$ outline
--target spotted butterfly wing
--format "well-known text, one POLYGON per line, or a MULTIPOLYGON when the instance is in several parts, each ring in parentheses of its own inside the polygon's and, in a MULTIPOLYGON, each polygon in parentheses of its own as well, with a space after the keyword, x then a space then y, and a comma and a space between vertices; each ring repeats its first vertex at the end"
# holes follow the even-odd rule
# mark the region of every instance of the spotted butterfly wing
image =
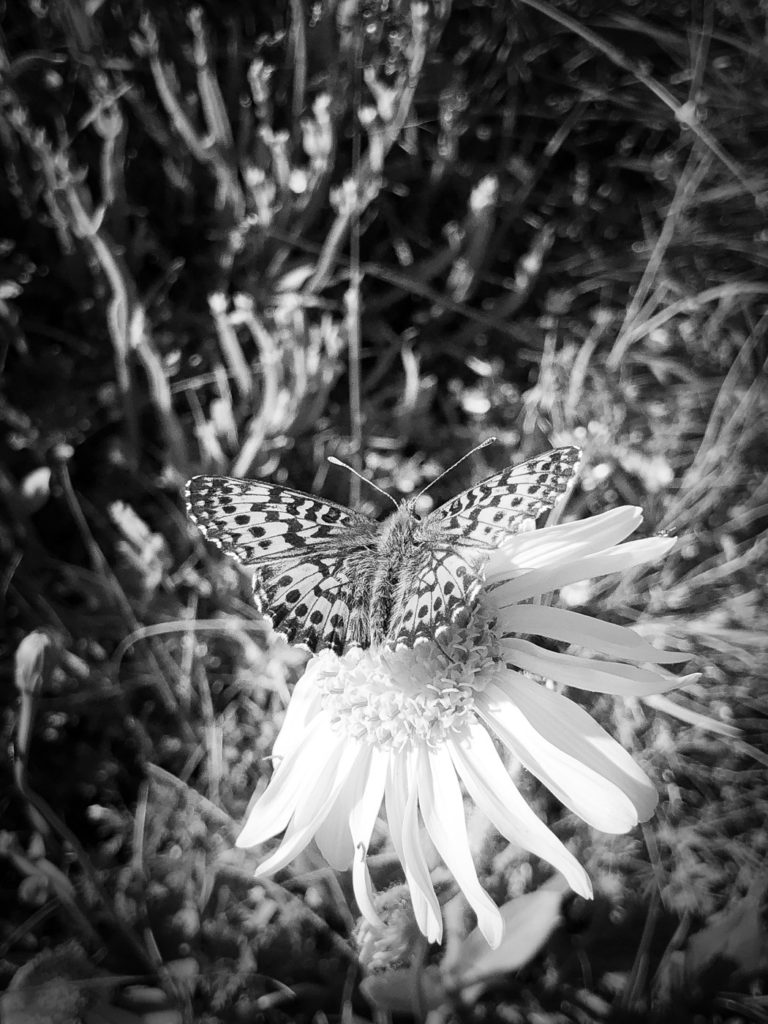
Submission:
POLYGON ((439 527, 465 546, 475 543, 497 545, 510 535, 517 533, 526 521, 536 519, 545 512, 551 510, 563 494, 577 471, 581 456, 580 449, 570 446, 553 450, 513 467, 508 468, 463 492, 430 514, 427 521, 430 527, 439 527))
POLYGON ((432 538, 430 542, 417 544, 413 561, 404 575, 387 636, 387 642, 396 648, 413 646, 440 638, 456 626, 462 627, 468 623, 482 586, 481 579, 478 573, 480 558, 471 550, 462 551, 455 548, 452 540, 432 538))
POLYGON ((295 490, 261 481, 199 476, 187 483, 187 507, 190 517, 210 541, 245 566, 256 564, 253 585, 257 608, 288 641, 313 649, 329 647, 339 653, 351 643, 365 645, 366 627, 365 583, 370 581, 372 552, 375 548, 378 524, 367 515, 295 490))
POLYGON ((555 506, 577 471, 581 454, 578 448, 570 446, 553 450, 519 465, 508 468, 463 492, 430 514, 416 538, 416 548, 427 553, 414 563, 412 575, 405 586, 389 631, 390 640, 396 646, 409 646, 439 636, 455 625, 463 625, 468 621, 481 589, 478 567, 483 547, 497 546, 523 526, 555 506))

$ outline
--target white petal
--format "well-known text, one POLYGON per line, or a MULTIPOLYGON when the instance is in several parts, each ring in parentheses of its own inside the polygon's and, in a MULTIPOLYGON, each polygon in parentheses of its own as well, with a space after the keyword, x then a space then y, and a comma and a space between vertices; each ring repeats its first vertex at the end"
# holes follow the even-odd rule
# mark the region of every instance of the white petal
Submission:
POLYGON ((378 913, 375 904, 376 893, 373 884, 368 866, 366 852, 363 846, 359 844, 356 848, 352 868, 353 889, 360 914, 373 928, 385 928, 385 923, 378 913))
POLYGON ((578 861, 536 815, 512 781, 486 729, 476 721, 472 721, 465 732, 448 742, 449 752, 470 797, 508 841, 546 860, 562 873, 573 890, 586 898, 592 898, 592 887, 586 872, 578 861))
POLYGON ((658 799, 657 791, 648 776, 620 744, 582 708, 563 695, 540 685, 524 676, 516 673, 512 688, 512 698, 534 728, 544 735, 548 741, 590 767, 596 772, 609 778, 628 796, 635 806, 639 821, 646 821, 655 809, 658 799))
POLYGON ((439 904, 433 888, 428 867, 420 841, 417 808, 416 763, 414 751, 410 750, 391 757, 385 791, 386 814, 394 847, 403 868, 410 893, 414 916, 420 929, 430 942, 440 942, 442 938, 442 917, 439 904))
MULTIPOLYGON (((614 778, 605 776, 569 751, 569 738, 573 739, 577 752, 582 746, 578 737, 569 737, 581 724, 578 715, 570 715, 576 706, 565 698, 539 687, 541 691, 568 703, 565 721, 538 722, 543 732, 538 730, 510 697, 496 685, 490 684, 483 693, 476 696, 476 707, 483 718, 511 752, 567 806, 595 828, 611 833, 626 833, 639 822, 639 810, 622 787, 629 779, 637 783, 631 787, 634 793, 645 795, 642 805, 644 813, 651 798, 656 801, 655 790, 627 753, 589 718, 591 725, 615 746, 597 751, 596 744, 584 743, 585 753, 589 752, 591 762, 599 763, 614 778), (624 760, 619 771, 614 767, 624 759, 628 759, 633 767, 629 768, 624 760), (646 790, 634 773, 638 773, 646 783, 646 790), (550 740, 551 734, 566 750, 550 740)), ((553 711, 559 702, 552 702, 553 711)))
POLYGON ((528 634, 544 636, 625 660, 661 664, 682 662, 690 659, 690 655, 658 650, 633 629, 605 622, 597 618, 573 611, 556 607, 526 604, 512 606, 500 614, 500 622, 505 632, 516 634, 528 634))
POLYGON ((303 742, 292 750, 278 765, 266 789, 250 809, 236 844, 242 848, 260 844, 283 830, 294 813, 301 794, 307 789, 307 780, 312 779, 320 790, 326 788, 340 758, 344 740, 336 738, 326 717, 321 713, 310 724, 303 738, 303 742))
POLYGON ((494 589, 491 593, 494 604, 499 608, 550 592, 582 580, 627 570, 643 563, 660 559, 676 542, 674 538, 657 537, 628 542, 593 555, 586 556, 543 569, 530 571, 494 589))
POLYGON ((373 901, 374 893, 367 862, 367 854, 371 836, 383 800, 389 759, 389 754, 377 748, 373 748, 364 790, 350 812, 349 825, 355 850, 355 856, 353 862, 353 888, 356 900, 361 913, 371 924, 380 926, 383 924, 377 912, 373 901))
POLYGON ((313 837, 320 824, 325 818, 349 775, 355 771, 364 749, 363 745, 347 738, 342 749, 342 756, 335 770, 331 785, 325 785, 325 796, 318 802, 316 798, 315 787, 310 787, 296 809, 296 814, 290 823, 278 848, 260 864, 254 874, 254 878, 265 878, 281 869, 297 856, 313 837))
POLYGON ((327 863, 335 870, 340 871, 348 870, 352 865, 355 852, 355 846, 350 828, 350 816, 355 805, 360 801, 365 788, 373 752, 373 748, 366 745, 363 749, 355 772, 350 775, 342 787, 337 798, 323 822, 321 822, 314 837, 318 847, 327 863))
POLYGON ((309 843, 313 837, 314 831, 309 822, 300 828, 292 821, 285 832, 278 846, 271 855, 260 862, 254 873, 254 879, 267 878, 283 868, 299 854, 309 843))
POLYGON ((643 697, 657 693, 663 693, 685 684, 687 678, 615 662, 602 662, 579 656, 549 651, 529 641, 517 639, 509 639, 500 644, 504 659, 522 669, 563 684, 594 692, 643 697))
POLYGON ((305 672, 296 684, 285 712, 283 724, 273 745, 272 754, 276 760, 285 757, 296 747, 305 742, 305 735, 310 723, 320 710, 321 704, 321 692, 314 682, 313 673, 305 672))
POLYGON ((516 534, 501 544, 498 554, 492 554, 486 574, 486 580, 492 583, 491 576, 508 574, 510 567, 517 570, 540 569, 558 565, 573 558, 595 553, 620 543, 636 529, 642 520, 642 510, 633 506, 623 506, 586 519, 543 528, 533 532, 516 534))
POLYGON ((496 949, 502 938, 503 926, 499 909, 480 885, 475 871, 466 830, 463 802, 455 770, 448 751, 443 747, 432 749, 425 747, 420 751, 420 763, 418 775, 419 805, 427 830, 443 860, 458 883, 477 917, 478 926, 491 947, 496 949))

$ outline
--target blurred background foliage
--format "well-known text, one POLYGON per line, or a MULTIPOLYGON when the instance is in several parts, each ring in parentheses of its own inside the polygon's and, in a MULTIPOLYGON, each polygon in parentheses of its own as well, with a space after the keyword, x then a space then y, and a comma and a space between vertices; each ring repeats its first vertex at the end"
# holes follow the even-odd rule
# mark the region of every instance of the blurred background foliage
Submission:
MULTIPOLYGON (((642 833, 616 838, 591 834, 524 778, 530 800, 587 864, 598 894, 593 908, 570 904, 553 937, 528 966, 439 1005, 464 1020, 766 1019, 763 864, 766 852, 766 396, 768 9, 756 0, 598 2, 594 0, 344 0, 199 4, 22 0, 4 8, 0 53, 0 540, 4 625, 0 642, 6 760, 2 766, 0 969, 8 1020, 187 1021, 371 1019, 387 1002, 359 994, 350 888, 310 851, 278 882, 252 884, 253 858, 231 848, 238 822, 269 769, 268 754, 304 655, 271 642, 251 604, 248 577, 210 551, 183 517, 181 485, 194 472, 260 476, 383 512, 373 492, 325 462, 328 454, 346 459, 398 498, 407 497, 490 433, 500 440, 431 491, 437 503, 473 479, 558 444, 580 444, 586 465, 567 514, 576 518, 627 502, 643 507, 647 532, 672 531, 680 541, 664 565, 647 574, 570 589, 560 600, 637 629, 658 643, 689 653, 702 681, 670 698, 622 703, 596 697, 588 707, 650 771, 663 795, 660 811, 642 833)), ((500 903, 537 886, 540 868, 475 825, 480 876, 500 903)), ((396 866, 382 836, 377 883, 397 882, 396 866)))

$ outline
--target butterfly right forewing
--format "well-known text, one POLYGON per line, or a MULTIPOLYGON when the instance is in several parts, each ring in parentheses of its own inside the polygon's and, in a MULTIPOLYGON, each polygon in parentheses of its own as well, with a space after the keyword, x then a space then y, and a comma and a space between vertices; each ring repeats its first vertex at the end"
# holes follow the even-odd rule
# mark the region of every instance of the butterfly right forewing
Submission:
POLYGON ((571 446, 553 450, 507 469, 463 492, 431 513, 427 520, 429 524, 460 540, 463 545, 475 543, 496 545, 518 531, 527 521, 531 522, 554 507, 567 489, 578 468, 581 456, 579 448, 571 446))

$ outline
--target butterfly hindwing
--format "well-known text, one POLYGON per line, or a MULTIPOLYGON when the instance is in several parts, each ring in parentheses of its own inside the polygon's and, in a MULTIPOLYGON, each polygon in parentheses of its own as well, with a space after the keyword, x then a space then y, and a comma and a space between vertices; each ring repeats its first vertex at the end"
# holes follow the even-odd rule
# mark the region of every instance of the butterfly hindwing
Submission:
POLYGON ((258 608, 270 621, 274 629, 289 641, 313 651, 329 648, 338 653, 352 646, 368 646, 369 641, 365 623, 365 611, 369 600, 372 565, 370 548, 356 546, 333 555, 327 552, 319 556, 303 553, 302 557, 263 563, 254 572, 254 594, 258 608))
POLYGON ((350 612, 349 602, 346 596, 348 582, 341 565, 309 558, 295 561, 289 564, 277 562, 256 569, 254 576, 254 594, 258 608, 270 621, 275 631, 284 636, 289 642, 302 645, 313 651, 328 647, 339 653, 344 649, 350 612))
POLYGON ((476 567, 459 552, 450 547, 439 549, 422 548, 423 554, 410 577, 404 580, 403 592, 399 600, 387 633, 387 641, 397 647, 401 646, 412 647, 419 643, 437 639, 452 627, 466 625, 477 599, 481 586, 476 567))
POLYGON ((549 452, 503 471, 468 489, 430 514, 427 523, 457 538, 465 546, 475 541, 485 544, 498 544, 511 534, 516 533, 526 520, 534 520, 543 513, 552 509, 563 494, 577 470, 580 459, 580 450, 575 447, 563 447, 549 452))

